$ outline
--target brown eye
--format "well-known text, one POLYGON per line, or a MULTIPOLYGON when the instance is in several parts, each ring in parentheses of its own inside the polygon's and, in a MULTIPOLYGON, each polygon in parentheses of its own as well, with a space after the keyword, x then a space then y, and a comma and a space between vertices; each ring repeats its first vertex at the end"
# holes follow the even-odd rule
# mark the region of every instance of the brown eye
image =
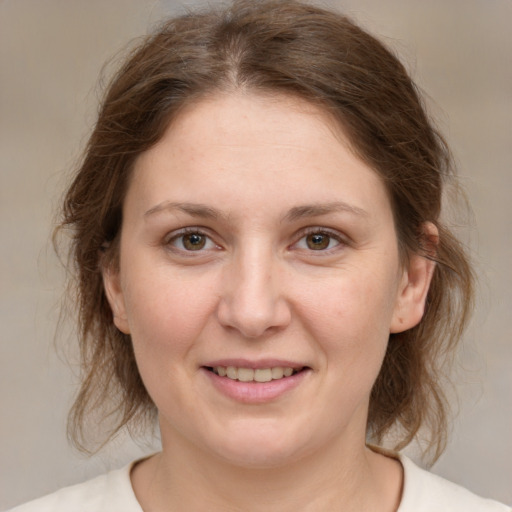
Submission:
POLYGON ((180 254, 183 256, 187 255, 192 256, 192 253, 198 253, 198 255, 205 253, 210 253, 214 250, 219 250, 222 248, 214 243, 211 237, 207 234, 198 229, 182 229, 181 232, 175 232, 170 234, 164 241, 165 246, 174 252, 174 254, 180 254))
POLYGON ((203 249, 206 245, 207 237, 204 236, 198 233, 191 233, 182 236, 182 241, 183 247, 187 250, 191 251, 195 251, 203 249))
POLYGON ((331 238, 328 234, 324 233, 315 233, 306 236, 306 243, 308 248, 314 250, 322 250, 328 248, 330 244, 331 238))

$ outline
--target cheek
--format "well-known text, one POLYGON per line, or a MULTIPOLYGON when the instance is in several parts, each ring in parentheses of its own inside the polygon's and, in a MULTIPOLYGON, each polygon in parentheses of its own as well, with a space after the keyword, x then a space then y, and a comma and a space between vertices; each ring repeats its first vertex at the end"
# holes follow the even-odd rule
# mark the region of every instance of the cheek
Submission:
POLYGON ((396 295, 396 279, 389 271, 389 267, 377 272, 369 272, 368 267, 345 269, 336 276, 325 281, 322 286, 304 286, 304 299, 300 307, 302 312, 301 316, 307 324, 307 328, 319 343, 329 364, 341 364, 352 367, 364 365, 379 366, 386 350, 396 295))
POLYGON ((182 413, 193 405, 189 393, 193 393, 193 389, 184 388, 181 383, 188 382, 196 370, 194 352, 198 347, 198 341, 215 306, 216 298, 211 286, 203 279, 200 289, 196 282, 193 287, 189 282, 162 271, 144 273, 144 279, 139 279, 140 273, 135 273, 136 278, 131 282, 127 280, 125 299, 135 357, 140 375, 149 394, 159 410, 163 413, 169 413, 169 404, 172 404, 172 410, 182 413))
POLYGON ((152 272, 145 272, 143 280, 140 273, 132 273, 137 279, 127 280, 125 297, 127 314, 135 350, 140 359, 153 356, 158 359, 166 353, 178 354, 188 351, 191 347, 211 315, 217 301, 213 280, 202 279, 192 282, 175 273, 156 269, 152 272))

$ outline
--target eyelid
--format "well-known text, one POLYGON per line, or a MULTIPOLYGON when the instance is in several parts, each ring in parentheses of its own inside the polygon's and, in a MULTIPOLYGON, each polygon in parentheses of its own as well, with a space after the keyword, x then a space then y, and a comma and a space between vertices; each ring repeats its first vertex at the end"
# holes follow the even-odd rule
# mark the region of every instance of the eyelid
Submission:
POLYGON ((310 226, 299 231, 296 236, 296 240, 290 247, 292 248, 298 244, 302 239, 309 235, 316 234, 326 234, 334 239, 339 243, 334 248, 316 251, 311 249, 306 252, 319 256, 326 255, 346 247, 350 242, 350 238, 337 230, 323 226, 310 226))
POLYGON ((197 234, 207 238, 215 245, 215 249, 218 250, 222 248, 221 245, 216 242, 209 229, 198 226, 188 226, 170 232, 163 238, 163 243, 166 248, 174 253, 190 257, 196 257, 212 250, 213 249, 203 249, 195 251, 188 251, 172 245, 171 242, 189 234, 197 234))
MULTIPOLYGON (((217 242, 215 234, 214 236, 210 229, 200 226, 187 226, 170 232, 163 238, 163 245, 170 251, 192 257, 197 257, 207 252, 211 252, 213 249, 204 249, 196 251, 188 251, 172 245, 172 241, 188 234, 198 234, 207 238, 216 246, 213 250, 219 250, 223 249, 222 245, 217 242)), ((329 236, 339 243, 334 247, 329 249, 315 251, 310 249, 307 253, 314 253, 318 256, 329 254, 350 245, 350 238, 338 230, 318 225, 320 226, 309 226, 298 231, 294 237, 295 241, 288 248, 293 249, 302 239, 308 235, 322 233, 329 236)))

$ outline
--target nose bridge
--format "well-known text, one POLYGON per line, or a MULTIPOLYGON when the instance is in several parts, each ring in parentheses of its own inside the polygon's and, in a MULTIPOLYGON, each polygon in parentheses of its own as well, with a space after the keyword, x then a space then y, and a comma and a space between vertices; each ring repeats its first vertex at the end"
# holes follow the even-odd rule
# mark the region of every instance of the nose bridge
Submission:
POLYGON ((237 329, 245 337, 254 338, 262 335, 272 328, 284 327, 290 321, 290 313, 281 287, 280 263, 271 246, 263 241, 256 238, 235 252, 227 270, 223 277, 223 291, 221 301, 219 305, 219 319, 223 325, 237 329))

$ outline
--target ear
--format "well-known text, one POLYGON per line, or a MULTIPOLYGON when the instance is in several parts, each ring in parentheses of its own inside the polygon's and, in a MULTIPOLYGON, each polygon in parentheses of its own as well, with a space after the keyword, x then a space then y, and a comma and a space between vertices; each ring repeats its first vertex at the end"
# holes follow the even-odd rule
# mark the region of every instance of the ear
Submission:
MULTIPOLYGON (((410 256, 407 267, 403 271, 402 277, 398 292, 397 298, 390 328, 390 333, 397 333, 405 331, 417 325, 423 317, 427 295, 435 268, 436 263, 431 259, 423 255, 415 253, 410 256)), ((438 230, 434 224, 428 222, 423 225, 423 239, 427 250, 427 254, 435 255, 439 239, 438 230)))
POLYGON ((113 265, 107 265, 102 271, 103 282, 107 299, 110 305, 113 315, 113 322, 118 329, 125 334, 130 334, 126 311, 125 301, 120 279, 119 270, 115 269, 113 265))

